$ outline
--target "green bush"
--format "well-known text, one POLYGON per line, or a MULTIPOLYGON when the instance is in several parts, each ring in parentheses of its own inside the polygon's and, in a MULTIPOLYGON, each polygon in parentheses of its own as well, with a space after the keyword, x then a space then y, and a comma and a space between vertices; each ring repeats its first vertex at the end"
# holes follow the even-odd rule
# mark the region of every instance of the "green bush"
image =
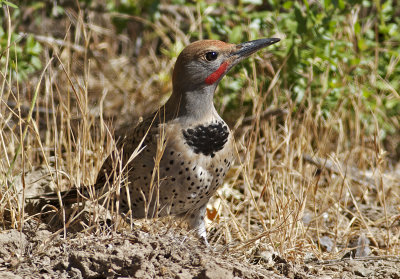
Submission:
MULTIPOLYGON (((288 59, 282 70, 280 79, 282 82, 280 86, 290 94, 294 102, 300 105, 298 109, 307 107, 310 101, 321 106, 323 115, 326 119, 340 106, 347 111, 354 112, 353 102, 362 102, 364 110, 360 113, 367 132, 375 131, 372 113, 376 115, 384 136, 387 132, 395 132, 398 128, 390 121, 390 117, 400 117, 400 68, 399 64, 400 54, 399 8, 391 1, 345 1, 341 0, 333 1, 269 1, 239 1, 238 7, 218 3, 214 4, 221 12, 217 14, 210 14, 204 17, 203 22, 208 38, 225 40, 236 43, 261 37, 269 37, 277 34, 283 37, 281 42, 273 46, 274 60, 277 68, 280 61, 288 59), (304 98, 308 89, 311 93, 313 98, 304 98)), ((237 89, 237 84, 242 84, 241 75, 233 75, 235 80, 223 81, 224 94, 237 89)), ((199 1, 198 4, 203 13, 208 7, 204 1, 199 1)), ((235 97, 231 93, 231 108, 236 110, 235 97)), ((244 62, 248 70, 251 71, 248 62, 244 62)), ((270 85, 266 82, 265 91, 270 85)), ((191 35, 196 39, 196 33, 191 35)))
MULTIPOLYGON (((285 61, 280 76, 278 85, 282 92, 287 92, 297 105, 295 109, 298 113, 309 106, 311 102, 321 108, 322 116, 328 118, 340 108, 361 117, 366 132, 374 132, 374 116, 376 116, 383 135, 396 132, 398 128, 392 118, 399 119, 400 111, 400 69, 399 65, 400 55, 399 7, 392 1, 353 0, 349 1, 339 0, 311 1, 246 0, 238 1, 237 5, 218 3, 208 4, 205 0, 195 1, 173 0, 168 5, 185 5, 202 14, 202 38, 219 39, 233 43, 264 37, 278 36, 282 38, 281 42, 268 48, 273 54, 272 62, 276 70, 285 61), (359 110, 361 104, 362 110, 355 111, 355 102, 359 110)), ((18 61, 18 76, 16 72, 16 65, 12 65, 13 75, 22 80, 42 67, 39 59, 41 47, 32 37, 21 38, 14 32, 10 49, 11 61, 18 61)), ((161 14, 160 5, 161 1, 116 1, 105 0, 105 12, 140 16, 150 21, 156 22, 161 14)), ((224 93, 217 96, 217 103, 225 102, 228 110, 236 111, 239 103, 238 89, 243 87, 245 80, 241 67, 236 67, 230 75, 222 81, 219 92, 224 93)), ((180 42, 176 42, 166 50, 161 44, 159 52, 174 58, 182 47, 180 42)), ((112 21, 119 32, 126 32, 128 19, 116 16, 112 21)), ((179 28, 185 33, 190 35, 192 41, 200 39, 199 30, 190 31, 189 24, 183 23, 179 28)), ((0 28, 0 45, 3 55, 7 45, 7 34, 0 28)), ((270 84, 263 75, 258 75, 259 81, 264 87, 264 92, 270 84)), ((245 97, 244 103, 250 112, 252 105, 250 97, 245 97)), ((12 9, 13 19, 18 19, 20 13, 19 9, 12 9)), ((81 0, 82 7, 89 7, 93 1, 89 0, 81 0)), ((253 71, 248 60, 242 63, 248 72, 253 71)), ((144 24, 141 32, 153 32, 152 28, 144 24)), ((279 102, 286 103, 286 95, 281 95, 279 102)), ((2 66, 6 58, 2 55, 0 62, 2 66)))
MULTIPOLYGON (((3 73, 11 70, 11 74, 12 80, 16 80, 21 81, 26 80, 29 76, 42 68, 42 65, 40 57, 42 50, 41 45, 35 40, 33 36, 29 36, 23 37, 16 32, 18 26, 12 26, 10 40, 8 40, 8 33, 2 28, 8 24, 4 20, 4 25, 0 27, 0 69, 3 73), (9 52, 8 69, 5 69, 7 56, 6 55, 7 51, 9 52)), ((18 20, 21 16, 21 11, 12 3, 5 1, 0 1, 0 6, 4 5, 8 5, 9 7, 12 22, 18 24, 19 20, 18 20)), ((0 17, 4 19, 5 18, 5 10, 0 9, 0 17)))

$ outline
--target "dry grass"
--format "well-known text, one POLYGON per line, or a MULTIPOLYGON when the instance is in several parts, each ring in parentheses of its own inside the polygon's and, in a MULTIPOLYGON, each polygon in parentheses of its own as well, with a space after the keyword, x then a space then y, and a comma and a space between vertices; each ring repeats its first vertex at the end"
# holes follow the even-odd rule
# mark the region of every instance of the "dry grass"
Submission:
MULTIPOLYGON (((212 243, 227 245, 238 257, 257 262, 269 245, 284 258, 300 262, 313 256, 322 259, 338 259, 359 243, 368 238, 373 255, 400 254, 400 223, 400 182, 399 167, 388 160, 377 132, 366 137, 358 114, 365 111, 354 96, 355 117, 340 107, 327 119, 322 118, 321 106, 312 102, 312 91, 305 97, 310 105, 297 109, 297 113, 283 113, 264 119, 259 118, 265 109, 271 107, 293 112, 296 105, 290 101, 290 91, 284 89, 279 73, 286 61, 274 61, 274 65, 261 63, 273 57, 273 53, 261 52, 252 61, 253 74, 245 72, 247 81, 239 94, 246 92, 255 104, 251 120, 241 124, 246 112, 238 112, 233 123, 238 157, 224 184, 210 203, 208 214, 208 228, 212 243), (254 76, 263 75, 271 87, 264 93, 254 76), (282 96, 286 97, 286 102, 282 103, 282 96)), ((22 229, 29 216, 24 212, 27 178, 34 169, 43 168, 48 174, 47 181, 59 190, 93 184, 103 160, 115 147, 112 127, 151 112, 166 100, 171 91, 170 76, 175 60, 154 51, 156 45, 161 43, 164 50, 176 49, 176 55, 190 40, 179 28, 181 23, 175 20, 174 13, 178 13, 192 30, 201 29, 198 13, 184 8, 166 12, 152 27, 155 34, 145 34, 141 45, 136 48, 134 40, 124 35, 116 35, 106 14, 88 22, 82 18, 94 18, 94 14, 84 15, 80 12, 68 10, 69 19, 58 20, 57 25, 65 39, 56 41, 52 36, 42 36, 39 29, 36 38, 44 44, 43 59, 47 67, 23 85, 10 78, 7 67, 1 70, 0 137, 1 152, 0 169, 0 223, 4 229, 12 227, 22 229), (130 58, 133 52, 141 54, 134 59, 130 58)), ((96 231, 100 224, 99 211, 88 226, 87 231, 96 231)), ((146 21, 134 17, 133 21, 146 21)))

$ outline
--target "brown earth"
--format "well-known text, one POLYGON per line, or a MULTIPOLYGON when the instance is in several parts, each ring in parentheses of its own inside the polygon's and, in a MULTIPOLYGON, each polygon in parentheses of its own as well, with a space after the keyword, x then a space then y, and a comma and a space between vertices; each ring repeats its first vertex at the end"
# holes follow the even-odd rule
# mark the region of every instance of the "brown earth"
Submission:
POLYGON ((295 264, 288 262, 271 252, 261 254, 259 261, 252 263, 246 262, 236 256, 224 247, 207 247, 181 232, 174 230, 167 230, 162 233, 153 234, 142 229, 134 229, 132 233, 117 233, 113 232, 105 233, 101 236, 79 233, 65 239, 60 233, 53 233, 45 229, 40 225, 38 229, 32 228, 22 232, 11 230, 0 232, 0 278, 381 278, 400 278, 400 257, 370 257, 321 262, 314 260, 307 263, 295 264))
MULTIPOLYGON (((373 256, 369 248, 369 240, 363 235, 358 236, 358 248, 344 255, 338 255, 336 260, 324 261, 319 260, 312 254, 303 256, 304 262, 290 261, 284 258, 264 241, 248 243, 213 244, 213 230, 209 231, 210 247, 205 246, 174 219, 136 220, 133 229, 117 220, 110 222, 110 214, 100 214, 106 218, 102 225, 90 226, 88 220, 93 217, 96 207, 91 207, 89 202, 75 221, 68 224, 68 233, 64 233, 64 226, 59 214, 49 213, 38 215, 29 207, 36 202, 28 202, 22 232, 15 230, 4 230, 0 232, 0 278, 215 278, 367 278, 400 278, 400 256, 373 256)), ((27 175, 25 181, 27 196, 36 196, 55 189, 48 180, 49 176, 45 169, 39 168, 27 175)), ((328 237, 321 237, 319 243, 322 249, 331 249, 332 239, 328 237)), ((368 219, 380 218, 379 212, 373 211, 368 219)), ((22 182, 17 179, 14 184, 18 190, 22 190, 22 182)), ((305 213, 302 223, 307 220, 305 213)), ((361 205, 359 210, 365 211, 361 205)))

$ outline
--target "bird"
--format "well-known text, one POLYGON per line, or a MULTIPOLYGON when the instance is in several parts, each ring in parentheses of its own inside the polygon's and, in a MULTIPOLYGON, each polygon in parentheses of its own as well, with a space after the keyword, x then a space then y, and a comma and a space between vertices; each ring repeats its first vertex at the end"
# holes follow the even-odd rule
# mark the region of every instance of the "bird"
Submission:
MULTIPOLYGON (((238 63, 257 51, 280 41, 280 38, 264 38, 237 44, 232 44, 217 40, 202 40, 191 43, 179 54, 174 67, 172 78, 172 94, 166 103, 135 127, 128 125, 116 133, 117 142, 115 150, 107 157, 99 171, 94 187, 96 197, 102 197, 112 186, 115 181, 121 183, 118 192, 119 211, 134 219, 159 217, 171 215, 184 218, 187 222, 190 229, 195 231, 198 237, 208 244, 205 223, 205 218, 207 203, 222 183, 234 160, 234 139, 229 127, 220 116, 214 106, 214 94, 221 79, 238 63)), ((64 200, 76 200, 78 189, 73 189, 62 195, 64 200)), ((82 193, 87 197, 89 193, 82 193)))

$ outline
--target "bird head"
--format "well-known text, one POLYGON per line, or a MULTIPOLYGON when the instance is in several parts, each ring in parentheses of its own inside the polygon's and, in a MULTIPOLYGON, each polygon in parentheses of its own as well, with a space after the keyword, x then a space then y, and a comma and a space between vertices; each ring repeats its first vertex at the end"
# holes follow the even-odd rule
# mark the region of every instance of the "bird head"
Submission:
POLYGON ((257 51, 281 40, 277 38, 267 38, 247 42, 235 45, 216 40, 208 40, 196 41, 185 48, 178 57, 175 66, 173 76, 173 81, 174 91, 179 91, 182 93, 186 91, 192 91, 206 87, 211 87, 215 89, 217 84, 229 70, 241 61, 257 51))
POLYGON ((178 117, 192 122, 210 117, 219 117, 215 109, 213 102, 213 98, 214 92, 219 82, 226 74, 229 70, 241 61, 255 52, 281 40, 277 38, 266 38, 247 42, 236 45, 216 40, 204 40, 195 42, 186 47, 178 57, 174 68, 173 77, 173 92, 165 106, 167 112, 166 119, 170 119, 178 117))

